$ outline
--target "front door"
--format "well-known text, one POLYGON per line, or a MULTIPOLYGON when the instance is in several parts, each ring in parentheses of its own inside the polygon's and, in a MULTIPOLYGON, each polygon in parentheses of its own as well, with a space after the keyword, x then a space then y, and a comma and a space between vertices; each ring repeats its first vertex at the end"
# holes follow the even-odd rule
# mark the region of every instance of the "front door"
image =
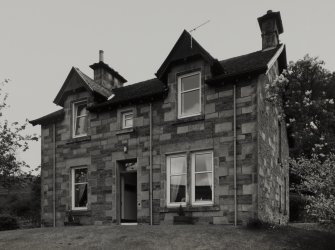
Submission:
POLYGON ((137 221, 137 172, 130 168, 130 169, 126 167, 123 170, 120 174, 120 197, 121 223, 136 223, 137 221))

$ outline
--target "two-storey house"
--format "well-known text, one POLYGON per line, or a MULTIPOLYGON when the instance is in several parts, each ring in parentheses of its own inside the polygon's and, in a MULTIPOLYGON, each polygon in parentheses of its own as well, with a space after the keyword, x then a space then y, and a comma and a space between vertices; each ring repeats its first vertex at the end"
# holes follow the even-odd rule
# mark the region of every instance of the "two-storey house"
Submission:
POLYGON ((137 83, 125 85, 126 79, 104 62, 102 50, 98 62, 90 66, 94 72, 93 80, 77 68, 72 68, 54 101, 62 109, 30 122, 34 125, 41 124, 42 152, 41 174, 42 180, 42 219, 45 225, 63 225, 69 212, 83 224, 130 223, 172 224, 180 206, 197 223, 230 224, 244 223, 251 218, 286 224, 288 217, 288 148, 285 123, 278 118, 279 108, 266 101, 265 85, 273 81, 286 66, 286 56, 285 45, 279 42, 279 36, 283 31, 282 20, 279 12, 269 11, 258 19, 262 37, 262 49, 252 53, 224 60, 218 60, 207 52, 187 31, 183 31, 173 48, 152 79, 137 83))

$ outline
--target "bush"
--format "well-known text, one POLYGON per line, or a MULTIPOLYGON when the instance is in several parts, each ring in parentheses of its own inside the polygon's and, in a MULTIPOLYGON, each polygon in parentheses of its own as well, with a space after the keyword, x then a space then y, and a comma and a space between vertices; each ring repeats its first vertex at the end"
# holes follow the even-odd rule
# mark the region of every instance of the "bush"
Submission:
POLYGON ((18 223, 15 217, 13 217, 9 215, 0 215, 0 231, 7 230, 11 230, 18 229, 19 227, 18 223))
POLYGON ((291 161, 291 172, 300 178, 300 183, 294 185, 294 191, 300 194, 306 202, 305 207, 307 214, 313 219, 319 221, 328 221, 331 223, 335 224, 335 185, 334 187, 335 179, 335 154, 331 154, 320 158, 315 156, 311 159, 301 158, 291 161))

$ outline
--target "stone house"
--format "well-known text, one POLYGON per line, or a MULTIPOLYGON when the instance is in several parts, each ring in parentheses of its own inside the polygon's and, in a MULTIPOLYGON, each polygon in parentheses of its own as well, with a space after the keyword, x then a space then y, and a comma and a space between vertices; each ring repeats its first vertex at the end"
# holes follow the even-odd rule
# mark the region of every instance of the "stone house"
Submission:
POLYGON ((273 81, 286 66, 286 54, 285 45, 279 42, 279 36, 283 31, 282 20, 279 12, 269 11, 258 19, 262 37, 262 50, 248 54, 220 61, 211 56, 187 31, 183 31, 173 48, 156 73, 156 78, 125 86, 126 79, 104 62, 102 50, 98 62, 90 66, 94 72, 93 80, 77 68, 72 68, 54 101, 62 109, 30 122, 34 125, 41 124, 42 152, 41 172, 42 180, 42 220, 45 225, 63 225, 69 211, 81 224, 130 223, 172 224, 180 206, 196 223, 235 224, 245 223, 251 218, 285 224, 288 220, 288 147, 285 123, 278 119, 279 109, 266 101, 265 85, 273 81))

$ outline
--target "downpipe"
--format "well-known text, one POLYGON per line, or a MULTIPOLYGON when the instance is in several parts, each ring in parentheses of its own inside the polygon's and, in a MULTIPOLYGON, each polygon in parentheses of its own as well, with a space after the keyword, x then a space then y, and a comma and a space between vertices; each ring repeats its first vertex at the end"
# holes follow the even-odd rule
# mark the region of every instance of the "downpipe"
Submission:
POLYGON ((150 119, 149 124, 150 122, 149 130, 150 128, 149 150, 149 169, 150 167, 149 174, 149 200, 150 206, 149 204, 150 218, 150 225, 153 225, 153 182, 153 178, 152 159, 152 125, 153 121, 152 114, 152 103, 150 102, 149 110, 150 114, 150 119))
POLYGON ((233 133, 234 133, 233 138, 233 150, 234 154, 233 158, 234 158, 233 162, 234 166, 234 225, 236 228, 237 224, 237 169, 236 165, 237 159, 236 160, 237 155, 236 148, 236 140, 237 142, 236 133, 236 91, 236 86, 234 83, 233 92, 233 133))
POLYGON ((57 124, 53 123, 53 227, 56 227, 56 125, 57 124))

